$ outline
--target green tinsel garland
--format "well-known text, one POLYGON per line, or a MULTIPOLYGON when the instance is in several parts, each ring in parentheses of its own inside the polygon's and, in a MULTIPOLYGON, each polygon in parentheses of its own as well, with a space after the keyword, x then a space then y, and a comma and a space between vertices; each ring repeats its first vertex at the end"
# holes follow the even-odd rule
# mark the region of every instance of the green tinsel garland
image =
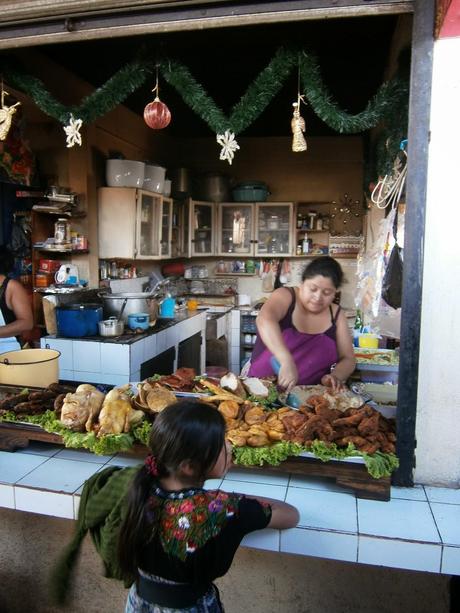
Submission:
MULTIPOLYGON (((396 132, 407 124, 408 79, 396 78, 382 84, 374 97, 360 113, 353 115, 341 110, 333 100, 322 79, 319 66, 315 58, 302 50, 279 48, 270 62, 249 87, 241 99, 234 106, 228 118, 196 80, 186 66, 174 59, 164 58, 159 61, 159 70, 165 80, 179 92, 185 102, 206 122, 216 135, 230 129, 235 135, 240 134, 259 117, 283 86, 292 71, 299 67, 303 94, 315 113, 330 127, 340 133, 359 133, 373 128, 382 122, 385 129, 396 132)), ((71 114, 85 123, 90 123, 98 117, 107 113, 120 104, 154 74, 156 64, 149 54, 144 55, 125 65, 102 86, 86 97, 79 106, 67 107, 56 100, 47 90, 40 80, 7 63, 1 67, 4 79, 30 96, 41 110, 63 124, 67 124, 71 114)), ((391 149, 387 146, 386 165, 399 145, 393 137, 391 149)), ((384 139, 388 143, 388 134, 384 139)))

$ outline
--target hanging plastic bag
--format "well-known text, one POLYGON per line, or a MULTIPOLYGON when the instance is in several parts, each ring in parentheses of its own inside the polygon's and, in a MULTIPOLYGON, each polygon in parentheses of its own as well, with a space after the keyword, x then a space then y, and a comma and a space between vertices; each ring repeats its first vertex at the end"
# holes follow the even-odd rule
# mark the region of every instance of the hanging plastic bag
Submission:
POLYGON ((402 286, 403 265, 402 254, 402 250, 396 242, 391 252, 387 267, 384 276, 382 286, 382 297, 388 305, 395 309, 401 308, 402 286))

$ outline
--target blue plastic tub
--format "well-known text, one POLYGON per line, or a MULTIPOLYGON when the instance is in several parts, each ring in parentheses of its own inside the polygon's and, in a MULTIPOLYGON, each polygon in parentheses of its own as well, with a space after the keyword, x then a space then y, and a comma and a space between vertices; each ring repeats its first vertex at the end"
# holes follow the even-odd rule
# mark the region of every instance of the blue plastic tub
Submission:
POLYGON ((98 335, 98 322, 102 320, 103 316, 103 309, 101 304, 72 304, 56 308, 56 315, 58 334, 65 337, 75 338, 98 335))

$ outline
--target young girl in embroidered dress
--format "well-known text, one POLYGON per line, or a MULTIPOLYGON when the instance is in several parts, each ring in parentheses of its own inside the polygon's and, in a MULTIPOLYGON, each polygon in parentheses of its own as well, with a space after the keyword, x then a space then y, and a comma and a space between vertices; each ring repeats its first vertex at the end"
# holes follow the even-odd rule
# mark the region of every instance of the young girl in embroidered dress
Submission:
POLYGON ((157 415, 151 431, 149 445, 151 453, 135 477, 128 496, 128 509, 121 529, 119 541, 119 562, 123 571, 137 578, 128 595, 126 613, 166 613, 183 610, 189 613, 221 613, 223 609, 216 586, 212 582, 228 571, 240 542, 247 533, 268 527, 278 529, 293 528, 299 520, 297 509, 280 501, 203 488, 206 479, 221 479, 228 470, 231 460, 231 452, 225 442, 225 421, 217 410, 205 403, 185 400, 171 405, 157 415))

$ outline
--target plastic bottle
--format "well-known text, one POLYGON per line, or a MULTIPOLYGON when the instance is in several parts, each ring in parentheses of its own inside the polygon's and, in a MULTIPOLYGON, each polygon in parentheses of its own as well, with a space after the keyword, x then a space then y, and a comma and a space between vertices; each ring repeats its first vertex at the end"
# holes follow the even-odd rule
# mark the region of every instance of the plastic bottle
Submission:
POLYGON ((302 242, 302 254, 304 255, 309 253, 309 243, 307 234, 305 232, 304 238, 302 242))
POLYGON ((363 329, 363 322, 361 312, 359 309, 357 309, 354 326, 353 333, 353 342, 354 346, 358 347, 359 345, 359 337, 363 329))

